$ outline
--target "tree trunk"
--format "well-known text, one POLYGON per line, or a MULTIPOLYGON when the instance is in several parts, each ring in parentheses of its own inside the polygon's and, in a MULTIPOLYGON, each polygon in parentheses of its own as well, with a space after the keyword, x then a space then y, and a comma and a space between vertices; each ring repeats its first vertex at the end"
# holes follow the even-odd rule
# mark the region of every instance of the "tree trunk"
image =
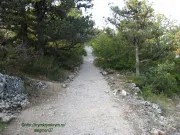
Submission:
POLYGON ((28 42, 28 30, 27 32, 28 27, 26 22, 24 21, 22 22, 21 23, 21 32, 22 38, 21 49, 23 53, 23 57, 24 59, 28 58, 28 47, 29 49, 28 42))
POLYGON ((37 28, 36 30, 38 41, 40 54, 43 56, 44 55, 45 43, 43 28, 43 21, 46 9, 46 5, 45 2, 47 1, 43 0, 41 0, 35 3, 36 15, 37 19, 36 17, 37 24, 37 28))
POLYGON ((24 36, 22 41, 21 48, 23 52, 23 53, 24 58, 23 56, 24 59, 28 58, 28 40, 27 36, 24 36))
POLYGON ((45 48, 44 36, 42 32, 41 28, 37 28, 37 35, 39 46, 39 50, 42 57, 44 54, 44 46, 45 48))
POLYGON ((140 71, 139 66, 140 68, 139 62, 140 64, 139 59, 139 48, 137 40, 135 40, 135 49, 136 63, 136 76, 139 76, 140 75, 140 71))

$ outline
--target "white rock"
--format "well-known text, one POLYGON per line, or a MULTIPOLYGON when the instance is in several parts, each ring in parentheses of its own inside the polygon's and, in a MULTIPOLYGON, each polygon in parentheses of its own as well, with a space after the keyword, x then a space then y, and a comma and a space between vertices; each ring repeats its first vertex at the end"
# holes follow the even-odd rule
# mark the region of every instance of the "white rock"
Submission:
POLYGON ((67 78, 70 79, 72 82, 75 77, 75 75, 71 75, 67 78))
POLYGON ((103 70, 102 75, 106 76, 104 75, 107 75, 107 73, 108 72, 104 71, 103 70))
POLYGON ((120 93, 120 89, 115 89, 113 92, 114 95, 118 95, 120 93))
POLYGON ((136 87, 136 84, 134 83, 130 84, 133 86, 131 87, 136 87))
POLYGON ((166 135, 166 132, 164 132, 160 130, 153 129, 150 131, 150 135, 166 135))
POLYGON ((124 90, 122 90, 121 93, 124 97, 125 96, 127 95, 127 92, 124 90))
POLYGON ((111 80, 114 80, 114 77, 110 77, 111 80))
POLYGON ((159 106, 156 104, 152 104, 152 107, 155 109, 159 109, 159 106))
POLYGON ((62 84, 62 88, 67 88, 67 84, 62 84))
POLYGON ((134 87, 134 89, 136 92, 140 92, 140 88, 138 87, 134 87))
POLYGON ((159 135, 158 130, 152 129, 154 130, 150 131, 150 135, 159 135))

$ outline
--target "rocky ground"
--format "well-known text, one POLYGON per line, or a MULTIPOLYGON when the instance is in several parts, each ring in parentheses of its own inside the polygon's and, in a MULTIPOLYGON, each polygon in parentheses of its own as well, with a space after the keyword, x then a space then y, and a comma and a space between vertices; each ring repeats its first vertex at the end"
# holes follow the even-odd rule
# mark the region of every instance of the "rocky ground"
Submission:
POLYGON ((2 120, 4 122, 8 122, 12 119, 16 117, 15 115, 19 112, 29 104, 29 102, 27 98, 27 95, 22 93, 24 89, 24 80, 23 82, 21 78, 1 74, 0 74, 0 120, 2 120))
POLYGON ((156 104, 148 101, 146 101, 140 96, 141 90, 137 87, 135 83, 127 83, 127 80, 125 76, 120 74, 116 71, 112 70, 106 70, 108 71, 100 70, 101 73, 108 82, 111 88, 111 90, 114 94, 117 99, 118 100, 123 101, 130 106, 131 110, 131 111, 127 112, 127 119, 133 122, 133 124, 138 131, 138 129, 140 125, 140 129, 142 129, 145 134, 151 133, 152 134, 158 135, 158 131, 160 131, 163 135, 163 133, 169 135, 180 135, 180 108, 179 103, 176 107, 176 111, 170 114, 165 114, 159 105, 156 104))
MULTIPOLYGON (((36 79, 28 78, 24 78, 24 80, 20 79, 22 78, 12 76, 4 75, 0 73, 0 120, 1 120, 6 123, 10 122, 12 119, 16 118, 19 113, 29 105, 30 107, 32 104, 36 104, 42 102, 43 97, 46 98, 49 96, 50 93, 48 93, 41 90, 47 89, 51 83, 50 83, 46 81, 41 81, 36 79), (31 104, 31 105, 28 104, 32 103, 31 104)), ((76 67, 73 72, 62 85, 63 88, 66 88, 71 81, 73 81, 74 77, 77 75, 79 68, 80 67, 76 67)))

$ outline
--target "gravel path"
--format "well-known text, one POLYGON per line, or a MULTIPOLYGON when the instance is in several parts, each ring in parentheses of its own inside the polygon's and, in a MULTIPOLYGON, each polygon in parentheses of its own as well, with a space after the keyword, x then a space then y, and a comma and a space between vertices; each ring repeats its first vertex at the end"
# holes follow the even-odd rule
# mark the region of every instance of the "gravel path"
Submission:
POLYGON ((43 123, 48 124, 52 123, 53 124, 65 124, 65 127, 55 127, 51 129, 47 128, 50 132, 45 133, 45 131, 42 132, 41 135, 134 135, 136 134, 131 123, 127 121, 125 115, 129 105, 121 104, 111 95, 110 88, 107 83, 103 77, 99 72, 99 69, 94 66, 93 63, 94 58, 92 55, 92 51, 90 47, 85 47, 88 54, 84 59, 84 63, 81 67, 79 74, 75 79, 66 89, 62 89, 60 84, 55 83, 51 83, 53 90, 51 91, 56 91, 58 93, 53 97, 48 100, 27 109, 22 112, 18 117, 18 118, 11 123, 8 128, 4 135, 38 135, 41 133, 34 132, 34 129, 47 129, 44 127, 22 127, 22 123, 39 124, 43 123))

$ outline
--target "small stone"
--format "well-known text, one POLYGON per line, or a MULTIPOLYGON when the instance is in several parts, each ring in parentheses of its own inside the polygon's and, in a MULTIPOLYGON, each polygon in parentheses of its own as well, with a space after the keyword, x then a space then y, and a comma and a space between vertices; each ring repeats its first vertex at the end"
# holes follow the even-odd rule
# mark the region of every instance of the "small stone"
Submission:
POLYGON ((164 132, 160 130, 159 130, 154 129, 150 131, 150 135, 166 135, 166 132, 164 132))
POLYGON ((113 92, 114 95, 118 95, 120 93, 120 89, 115 89, 113 92))
POLYGON ((147 101, 146 101, 142 103, 146 106, 150 106, 151 103, 147 101))
POLYGON ((103 70, 102 75, 106 76, 108 74, 106 73, 108 72, 104 71, 103 70))
POLYGON ((136 87, 136 84, 135 83, 131 83, 132 87, 136 87))
POLYGON ((125 96, 127 95, 127 92, 124 90, 122 90, 121 93, 124 97, 125 96))
POLYGON ((62 84, 62 88, 67 88, 67 84, 62 84))
POLYGON ((114 77, 110 77, 111 80, 114 80, 114 77))
POLYGON ((46 83, 39 81, 35 84, 37 88, 38 87, 40 89, 47 89, 48 87, 48 85, 46 83))
POLYGON ((139 87, 134 87, 134 89, 136 92, 140 92, 141 91, 139 87))
POLYGON ((67 78, 71 81, 73 81, 73 80, 75 77, 75 75, 71 75, 67 78))
POLYGON ((158 109, 160 107, 156 104, 152 104, 152 106, 154 109, 158 109))

